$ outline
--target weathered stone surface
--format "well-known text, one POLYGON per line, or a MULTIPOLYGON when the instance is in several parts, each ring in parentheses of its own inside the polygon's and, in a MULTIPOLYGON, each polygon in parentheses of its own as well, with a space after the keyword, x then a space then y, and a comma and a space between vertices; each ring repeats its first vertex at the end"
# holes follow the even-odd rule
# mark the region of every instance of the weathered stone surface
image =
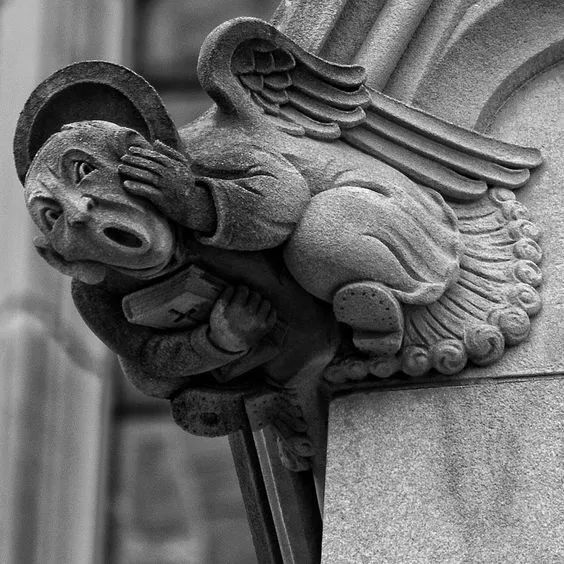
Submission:
POLYGON ((564 369, 564 358, 562 354, 562 343, 564 339, 563 308, 562 298, 563 288, 563 269, 562 250, 564 246, 564 222, 562 214, 564 207, 564 143, 562 132, 564 125, 564 97, 561 86, 564 75, 564 65, 562 62, 541 73, 512 95, 496 115, 489 129, 490 134, 512 141, 525 144, 533 140, 542 151, 545 162, 539 170, 532 175, 530 183, 520 192, 519 197, 529 210, 533 219, 542 232, 543 263, 542 269, 545 282, 542 291, 544 308, 533 321, 530 339, 521 346, 512 350, 498 363, 490 367, 486 373, 474 369, 465 373, 468 378, 495 376, 561 373, 564 369))
MULTIPOLYGON (((304 313, 273 360, 252 364, 265 369, 253 375, 283 384, 284 408, 261 390, 246 404, 257 408, 250 419, 258 429, 270 423, 289 444, 299 447, 286 458, 298 469, 311 452, 308 436, 319 413, 305 400, 300 376, 317 379, 340 339, 343 371, 333 381, 386 377, 401 372, 408 377, 458 374, 469 362, 482 367, 500 359, 505 348, 528 340, 530 321, 540 310, 540 233, 511 189, 521 187, 541 161, 537 151, 507 145, 447 123, 486 129, 513 91, 561 55, 561 5, 549 0, 539 8, 524 0, 481 2, 439 0, 298 2, 284 2, 274 20, 298 42, 255 20, 241 20, 219 27, 204 44, 198 76, 218 107, 181 131, 176 154, 156 140, 142 114, 139 126, 153 147, 128 147, 118 155, 124 191, 147 200, 186 237, 203 243, 187 249, 208 256, 206 266, 258 290, 257 307, 263 294, 283 316, 312 307, 319 315, 313 324, 304 313), (262 265, 279 279, 251 274, 253 264, 228 260, 238 251, 262 251, 284 245, 284 253, 269 253, 262 265), (367 64, 368 83, 358 67, 345 68, 317 59, 298 46, 367 64), (372 85, 446 119, 441 121, 365 87, 372 85), (296 345, 310 335, 323 335, 308 352, 296 345), (167 170, 160 166, 164 157, 178 162, 167 170), (337 332, 334 316, 350 328, 337 332), (298 292, 288 273, 311 295, 298 292), (278 303, 280 285, 291 289, 278 303), (352 42, 345 36, 359 32, 352 42)), ((120 298, 132 288, 108 275, 105 287, 93 287, 80 270, 55 260, 53 265, 88 284, 75 284, 76 301, 94 329, 120 354, 133 381, 150 394, 173 398, 183 427, 212 435, 237 429, 244 417, 239 389, 224 402, 222 384, 241 375, 241 349, 204 324, 189 334, 168 334, 130 327, 121 317, 120 298), (203 383, 215 388, 213 394, 195 387, 203 383), (187 348, 195 340, 208 349, 187 348), (217 365, 204 364, 222 355, 217 365)), ((446 410, 479 427, 503 417, 499 442, 456 421, 451 427, 476 447, 469 454, 448 433, 456 465, 462 455, 483 502, 477 506, 467 501, 465 481, 452 509, 438 479, 430 485, 419 472, 415 481, 418 504, 430 499, 440 508, 425 522, 415 520, 410 535, 422 529, 437 538, 446 530, 441 550, 468 551, 469 559, 485 556, 482 547, 503 551, 515 532, 505 523, 497 541, 492 537, 504 508, 486 511, 489 491, 505 491, 499 459, 511 452, 514 430, 521 414, 502 392, 506 383, 486 381, 491 403, 473 398, 484 409, 479 418, 459 387, 436 392, 424 414, 406 409, 402 399, 418 392, 381 393, 392 398, 383 427, 399 422, 389 435, 398 441, 391 445, 376 431, 392 454, 403 440, 412 447, 408 454, 422 454, 410 468, 434 469, 432 424, 446 410), (452 532, 444 523, 451 508, 457 517, 452 532), (494 468, 491 484, 481 476, 486 468, 494 468), (483 541, 478 547, 470 543, 468 530, 483 541), (435 405, 446 394, 453 405, 435 405)), ((555 348, 544 365, 537 355, 542 346, 529 355, 518 349, 493 371, 468 372, 462 379, 525 374, 527 366, 552 375, 563 371, 555 348)), ((545 207, 537 206, 545 177, 559 169, 548 163, 537 172, 531 201, 550 225, 559 202, 550 183, 545 207)), ((402 482, 393 458, 377 460, 378 477, 388 469, 385 512, 402 482)), ((560 286, 553 284, 549 314, 542 319, 547 337, 558 320, 560 286)), ((404 531, 393 515, 381 546, 392 546, 404 531)), ((516 460, 539 481, 540 474, 525 448, 516 460)), ((507 128, 490 129, 505 139, 522 141, 510 116, 507 128)), ((556 432, 552 421, 541 427, 528 406, 523 415, 536 431, 556 432)), ((547 379, 516 398, 540 394, 553 380, 547 379)), ((528 523, 519 504, 507 519, 528 523)), ((550 134, 547 143, 554 145, 558 129, 539 120, 550 134)), ((122 231, 136 237, 133 227, 122 220, 122 231)), ((68 249, 54 235, 55 251, 68 249)), ((99 255, 82 256, 62 256, 70 262, 99 255)), ((31 158, 25 135, 19 146, 31 158)), ((36 149, 47 137, 30 137, 36 149)), ((109 252, 109 271, 119 258, 109 252)), ((537 137, 524 135, 529 145, 536 146, 537 137)), ((83 193, 86 211, 95 204, 83 193)), ((90 104, 78 101, 79 113, 90 104)), ((376 558, 363 548, 365 560, 376 558)), ((530 540, 525 534, 512 544, 530 540)), ((538 108, 524 107, 534 116, 538 108)))
MULTIPOLYGON (((542 246, 543 308, 531 322, 531 338, 518 347, 509 348, 503 358, 486 369, 472 367, 426 389, 413 383, 413 390, 401 390, 402 382, 386 382, 387 391, 338 399, 333 403, 330 420, 324 539, 324 562, 559 562, 563 559, 562 530, 563 499, 562 414, 563 407, 561 294, 562 203, 562 27, 563 3, 547 1, 535 6, 519 0, 481 3, 434 1, 383 91, 457 124, 478 129, 509 142, 540 147, 545 162, 515 196, 528 208, 531 219, 542 232, 542 246), (512 382, 507 378, 521 375, 522 379, 512 382)), ((515 251, 533 256, 535 245, 518 244, 515 251)), ((393 367, 380 366, 383 376, 393 373, 393 367)), ((414 365, 405 365, 404 372, 411 373, 414 365)), ((491 338, 493 353, 497 340, 491 338)))
POLYGON ((552 378, 494 381, 442 388, 430 387, 356 394, 335 400, 331 405, 324 519, 323 563, 426 562, 513 562, 517 563, 560 562, 564 559, 564 497, 562 486, 564 479, 564 428, 564 378, 559 375, 552 378))
POLYGON ((483 130, 505 100, 516 90, 540 71, 561 60, 563 47, 562 26, 564 19, 564 4, 558 0, 545 0, 541 3, 532 3, 525 0, 507 0, 473 5, 465 0, 454 2, 442 0, 433 4, 431 21, 426 21, 414 39, 410 57, 396 69, 396 76, 408 79, 414 69, 416 90, 412 92, 413 84, 404 90, 404 85, 391 88, 392 94, 432 113, 464 126, 483 130), (456 12, 457 25, 453 30, 450 13, 456 12), (442 34, 446 34, 437 44, 434 40, 442 34))
MULTIPOLYGON (((291 394, 303 366, 333 356, 331 382, 388 376, 401 371, 418 378, 432 370, 446 376, 460 372, 469 361, 481 366, 497 361, 506 347, 528 339, 531 317, 541 309, 538 233, 512 191, 524 185, 542 160, 538 150, 498 142, 416 110, 367 87, 383 87, 430 4, 419 0, 401 4, 393 0, 383 4, 353 59, 368 66, 344 66, 317 58, 274 27, 254 18, 241 18, 217 27, 203 43, 198 64, 198 79, 217 106, 178 132, 151 86, 126 68, 102 62, 78 63, 55 73, 34 90, 22 113, 14 141, 16 163, 30 213, 44 236, 35 243, 40 253, 54 267, 76 279, 74 299, 92 329, 122 358, 124 369, 138 386, 155 396, 171 398, 194 385, 215 388, 257 368, 291 394), (203 306, 188 272, 196 265, 220 281, 203 306), (130 316, 125 310, 137 300, 145 308, 161 309, 130 316), (186 283, 181 295, 174 281, 180 276, 186 283), (351 359, 365 368, 350 373, 351 359), (303 336, 317 341, 305 351, 303 336), (194 316, 186 327, 176 323, 194 316)), ((225 396, 229 423, 221 419, 219 396, 207 402, 204 389, 197 424, 177 416, 185 428, 214 435, 239 429, 244 421, 232 415, 243 411, 225 396)), ((310 46, 317 51, 331 39, 327 32, 341 17, 342 4, 334 4, 323 16, 322 34, 310 46)), ((296 14, 306 8, 296 3, 297 12, 278 11, 282 27, 301 29, 296 14)), ((290 398, 298 427, 309 405, 290 398)), ((309 377, 320 381, 320 370, 309 377)), ((261 422, 273 419, 265 412, 261 422)))

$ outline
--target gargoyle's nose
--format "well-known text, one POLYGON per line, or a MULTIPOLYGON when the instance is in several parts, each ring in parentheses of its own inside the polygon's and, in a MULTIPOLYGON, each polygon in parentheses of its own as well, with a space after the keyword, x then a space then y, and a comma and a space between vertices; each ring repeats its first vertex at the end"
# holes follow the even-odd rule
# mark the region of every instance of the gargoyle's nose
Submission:
POLYGON ((95 202, 93 198, 88 196, 82 196, 78 199, 67 203, 66 216, 68 224, 73 225, 83 223, 87 223, 91 218, 91 211, 95 206, 95 202))

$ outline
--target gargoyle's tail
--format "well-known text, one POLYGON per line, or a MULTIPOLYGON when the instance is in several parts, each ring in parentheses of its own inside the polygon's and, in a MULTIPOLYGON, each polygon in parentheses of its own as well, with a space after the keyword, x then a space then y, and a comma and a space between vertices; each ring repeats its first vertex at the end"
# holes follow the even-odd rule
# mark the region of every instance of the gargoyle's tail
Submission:
POLYGON ((474 203, 451 204, 458 218, 465 250, 460 265, 460 276, 438 301, 428 306, 406 306, 405 311, 405 336, 401 354, 401 370, 408 375, 419 376, 433 368, 441 374, 453 374, 462 370, 468 361, 484 366, 492 363, 501 357, 506 346, 518 344, 527 338, 530 330, 530 318, 540 311, 541 299, 535 288, 541 284, 542 276, 539 266, 542 256, 538 242, 541 232, 529 219, 528 211, 515 197, 512 191, 501 188, 491 188, 485 197, 474 203))

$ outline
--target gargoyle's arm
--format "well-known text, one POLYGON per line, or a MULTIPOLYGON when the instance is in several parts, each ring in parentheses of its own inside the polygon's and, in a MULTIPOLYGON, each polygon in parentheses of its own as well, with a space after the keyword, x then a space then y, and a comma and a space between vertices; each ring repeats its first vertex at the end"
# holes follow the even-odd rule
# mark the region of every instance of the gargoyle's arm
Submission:
POLYGON ((122 364, 127 374, 136 386, 146 393, 159 397, 167 397, 186 384, 190 376, 206 372, 225 365, 244 355, 246 351, 234 353, 230 353, 216 347, 208 337, 208 324, 202 325, 194 329, 181 331, 164 331, 131 324, 126 320, 121 307, 121 296, 110 292, 100 287, 85 284, 75 279, 72 286, 72 295, 77 308, 83 318, 92 331, 112 350, 121 357, 122 364))
POLYGON ((203 166, 191 165, 199 173, 198 181, 207 187, 212 198, 216 214, 216 223, 214 231, 210 234, 196 234, 202 243, 216 247, 238 250, 253 251, 276 247, 284 242, 293 231, 310 200, 310 190, 304 178, 296 168, 280 154, 272 153, 249 144, 239 144, 236 149, 230 148, 221 154, 210 155, 203 166))
POLYGON ((125 177, 124 188, 133 195, 149 200, 167 217, 193 231, 202 243, 226 249, 253 251, 276 247, 284 242, 294 229, 310 199, 310 191, 304 178, 296 168, 281 155, 260 148, 246 142, 231 143, 227 139, 222 145, 200 148, 197 161, 192 163, 186 156, 158 142, 154 143, 156 151, 132 146, 129 153, 123 156, 119 171, 125 177))

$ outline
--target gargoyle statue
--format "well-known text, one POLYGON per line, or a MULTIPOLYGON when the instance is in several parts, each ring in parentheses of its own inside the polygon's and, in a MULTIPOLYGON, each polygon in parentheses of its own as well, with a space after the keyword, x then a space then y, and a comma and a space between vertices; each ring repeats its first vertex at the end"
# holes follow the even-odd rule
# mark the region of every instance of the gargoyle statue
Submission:
MULTIPOLYGON (((334 382, 396 373, 421 376, 433 368, 444 375, 459 372, 469 360, 482 365, 498 360, 506 346, 527 338, 530 317, 540 309, 540 299, 533 287, 540 283, 538 232, 511 191, 524 184, 541 160, 538 150, 510 145, 448 123, 366 88, 364 68, 330 63, 306 51, 272 26, 257 19, 243 18, 228 22, 209 34, 201 50, 198 68, 200 82, 216 104, 205 114, 177 132, 154 90, 139 76, 122 67, 104 62, 82 62, 56 72, 33 92, 21 116, 15 139, 16 162, 30 213, 43 235, 36 241, 39 252, 55 268, 74 277, 73 297, 87 323, 120 357, 126 373, 144 392, 176 399, 188 390, 200 390, 192 412, 177 415, 186 427, 211 434, 234 430, 202 390, 261 389, 265 382, 290 390, 314 362, 326 367, 325 378, 334 382)), ((311 455, 297 398, 269 399, 264 424, 273 423, 296 454, 311 455)))

